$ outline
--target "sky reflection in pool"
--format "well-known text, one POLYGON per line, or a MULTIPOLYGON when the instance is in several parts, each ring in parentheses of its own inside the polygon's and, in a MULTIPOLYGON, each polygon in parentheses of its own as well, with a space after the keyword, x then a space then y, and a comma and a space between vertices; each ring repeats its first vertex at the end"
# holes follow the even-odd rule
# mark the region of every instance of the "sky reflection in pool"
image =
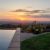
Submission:
POLYGON ((12 39, 15 32, 15 30, 0 30, 0 50, 7 50, 8 47, 12 39))

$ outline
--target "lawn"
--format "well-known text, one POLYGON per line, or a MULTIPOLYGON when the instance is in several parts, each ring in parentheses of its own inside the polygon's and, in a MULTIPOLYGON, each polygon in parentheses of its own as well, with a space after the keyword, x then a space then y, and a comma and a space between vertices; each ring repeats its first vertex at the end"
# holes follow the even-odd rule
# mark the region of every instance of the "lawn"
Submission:
POLYGON ((50 33, 48 33, 34 37, 31 38, 23 41, 21 43, 21 50, 50 50, 50 33))

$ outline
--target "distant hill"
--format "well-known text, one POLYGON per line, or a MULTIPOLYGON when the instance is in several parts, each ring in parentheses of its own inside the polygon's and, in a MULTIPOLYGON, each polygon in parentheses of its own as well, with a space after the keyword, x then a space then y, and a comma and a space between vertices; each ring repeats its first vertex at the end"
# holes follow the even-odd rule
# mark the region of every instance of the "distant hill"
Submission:
MULTIPOLYGON (((17 22, 9 21, 0 21, 0 24, 15 24, 13 25, 20 24, 30 24, 35 22, 35 21, 34 21, 30 22, 32 21, 28 22, 21 22, 15 21, 17 22)), ((50 21, 36 21, 37 22, 35 23, 46 24, 50 24, 50 21)))

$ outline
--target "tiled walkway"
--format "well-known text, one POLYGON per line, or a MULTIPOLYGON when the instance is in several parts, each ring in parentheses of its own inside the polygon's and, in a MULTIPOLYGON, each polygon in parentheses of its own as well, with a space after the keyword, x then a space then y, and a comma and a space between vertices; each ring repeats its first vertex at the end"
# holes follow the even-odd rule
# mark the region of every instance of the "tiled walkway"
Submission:
POLYGON ((19 30, 16 30, 15 34, 12 40, 8 49, 9 50, 20 50, 20 28, 17 29, 19 30))

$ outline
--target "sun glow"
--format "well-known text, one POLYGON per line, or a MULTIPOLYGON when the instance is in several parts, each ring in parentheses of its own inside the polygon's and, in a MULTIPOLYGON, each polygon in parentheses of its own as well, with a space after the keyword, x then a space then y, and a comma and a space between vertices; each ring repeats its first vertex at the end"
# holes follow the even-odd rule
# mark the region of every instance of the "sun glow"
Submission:
POLYGON ((50 21, 50 18, 40 18, 36 17, 36 19, 33 17, 37 15, 38 16, 41 14, 38 13, 34 14, 30 14, 30 15, 25 12, 0 12, 0 21, 1 19, 5 20, 6 18, 6 20, 19 21, 36 21, 34 20, 39 21, 50 21))
POLYGON ((5 12, 0 14, 1 17, 0 18, 8 19, 10 20, 17 21, 15 20, 26 21, 34 21, 35 19, 30 16, 28 16, 29 14, 27 16, 26 12, 5 12))
POLYGON ((20 16, 22 15, 26 15, 26 13, 24 12, 17 12, 16 14, 20 16))

